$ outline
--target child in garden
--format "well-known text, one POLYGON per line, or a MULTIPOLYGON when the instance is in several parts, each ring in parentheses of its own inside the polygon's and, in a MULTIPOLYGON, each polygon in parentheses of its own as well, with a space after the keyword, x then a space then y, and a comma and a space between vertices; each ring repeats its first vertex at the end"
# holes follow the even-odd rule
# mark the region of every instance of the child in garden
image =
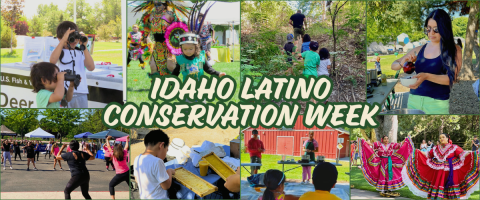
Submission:
POLYGON ((304 66, 303 75, 308 78, 311 75, 317 77, 317 68, 320 64, 320 58, 319 54, 314 51, 317 51, 319 46, 317 42, 315 41, 311 41, 309 45, 309 51, 306 51, 298 55, 304 58, 304 66))
POLYGON ((300 198, 293 195, 286 195, 284 191, 285 185, 286 177, 284 173, 278 170, 274 169, 270 169, 265 173, 264 178, 264 183, 266 187, 263 196, 260 197, 259 200, 297 200, 300 198))
POLYGON ((318 76, 325 75, 325 76, 329 76, 329 71, 331 66, 330 55, 328 49, 324 48, 321 48, 319 52, 320 60, 320 64, 318 67, 317 72, 318 76))
POLYGON ((310 34, 305 34, 303 38, 302 37, 302 42, 301 53, 306 52, 304 51, 309 51, 309 47, 311 40, 311 39, 309 35, 310 34))
POLYGON ((33 92, 37 93, 36 98, 37 108, 60 108, 60 103, 63 99, 67 102, 71 101, 74 91, 74 85, 73 81, 71 81, 67 91, 64 87, 64 76, 67 72, 59 72, 59 68, 54 64, 46 62, 41 62, 32 66, 31 71, 30 77, 32 85, 34 89, 33 92))
POLYGON ((283 48, 284 52, 281 53, 283 53, 285 52, 287 55, 288 56, 287 61, 288 63, 293 64, 292 59, 292 52, 293 54, 296 50, 296 47, 294 43, 293 42, 293 34, 288 34, 287 37, 287 42, 284 46, 283 48))

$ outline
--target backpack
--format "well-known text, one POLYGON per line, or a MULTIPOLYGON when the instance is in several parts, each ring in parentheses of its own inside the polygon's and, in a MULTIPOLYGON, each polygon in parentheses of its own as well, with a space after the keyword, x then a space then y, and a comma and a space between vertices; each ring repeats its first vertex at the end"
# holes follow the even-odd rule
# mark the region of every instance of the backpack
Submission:
POLYGON ((264 177, 265 173, 260 173, 262 174, 255 174, 249 177, 247 177, 247 180, 251 187, 265 187, 264 181, 264 177))

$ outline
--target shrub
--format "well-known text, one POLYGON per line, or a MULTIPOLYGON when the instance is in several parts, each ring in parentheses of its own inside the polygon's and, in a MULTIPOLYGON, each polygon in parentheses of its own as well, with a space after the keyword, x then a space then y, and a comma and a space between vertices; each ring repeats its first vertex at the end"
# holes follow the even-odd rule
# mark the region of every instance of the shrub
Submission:
MULTIPOLYGON (((4 24, 2 19, 1 28, 1 39, 0 44, 1 48, 9 48, 12 46, 10 45, 12 33, 12 29, 4 24)), ((17 45, 16 35, 17 34, 13 33, 13 42, 12 40, 13 47, 16 47, 17 45)))
POLYGON ((29 27, 26 21, 18 21, 17 23, 16 21, 15 28, 15 34, 18 35, 27 35, 29 27))

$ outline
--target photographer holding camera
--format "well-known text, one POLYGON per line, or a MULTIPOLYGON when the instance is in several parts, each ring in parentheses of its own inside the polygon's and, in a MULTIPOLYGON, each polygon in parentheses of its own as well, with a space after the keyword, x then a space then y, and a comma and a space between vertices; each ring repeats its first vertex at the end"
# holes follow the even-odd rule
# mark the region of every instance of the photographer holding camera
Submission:
POLYGON ((69 88, 70 83, 74 83, 75 88, 72 99, 68 103, 68 108, 88 108, 88 99, 87 95, 89 94, 86 78, 86 73, 85 68, 90 71, 95 70, 95 64, 88 50, 86 47, 88 40, 85 36, 80 34, 76 24, 70 21, 62 21, 57 27, 57 37, 60 42, 53 52, 50 58, 50 63, 57 64, 57 61, 61 72, 65 72, 65 88, 69 88), (76 46, 80 43, 80 47, 76 46))

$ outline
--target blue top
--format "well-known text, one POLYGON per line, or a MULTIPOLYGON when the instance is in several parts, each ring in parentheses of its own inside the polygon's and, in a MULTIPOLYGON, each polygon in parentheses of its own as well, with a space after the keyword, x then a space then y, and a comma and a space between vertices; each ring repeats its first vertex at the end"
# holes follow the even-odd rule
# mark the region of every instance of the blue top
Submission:
MULTIPOLYGON (((451 84, 454 78, 454 72, 449 69, 448 67, 444 67, 440 54, 438 57, 432 59, 428 59, 424 57, 424 50, 426 46, 425 44, 419 52, 415 64, 415 71, 418 75, 418 73, 429 73, 439 75, 448 75, 451 84)), ((411 89, 410 93, 415 95, 424 96, 439 100, 448 100, 450 95, 450 85, 442 85, 426 80, 424 80, 417 89, 411 89)))
POLYGON ((301 44, 303 45, 302 46, 301 53, 302 53, 306 51, 309 51, 310 50, 309 47, 310 42, 305 42, 301 44))

